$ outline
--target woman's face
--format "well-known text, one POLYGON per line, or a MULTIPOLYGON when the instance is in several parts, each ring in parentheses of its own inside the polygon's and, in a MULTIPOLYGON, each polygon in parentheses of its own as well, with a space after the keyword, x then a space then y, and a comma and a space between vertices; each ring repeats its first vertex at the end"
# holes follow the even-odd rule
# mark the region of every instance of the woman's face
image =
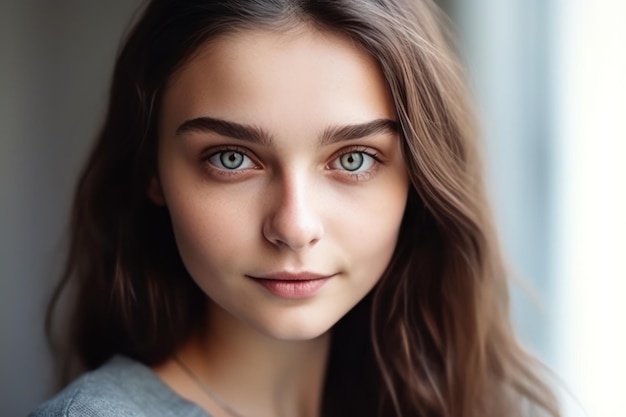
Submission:
POLYGON ((408 192, 408 182, 390 94, 375 61, 347 40, 336 35, 301 27, 287 32, 245 31, 215 40, 201 47, 192 59, 171 79, 164 94, 159 132, 159 178, 151 185, 151 198, 168 207, 180 255, 189 273, 211 300, 212 313, 281 340, 306 340, 324 334, 371 290, 386 268, 395 246, 408 192))

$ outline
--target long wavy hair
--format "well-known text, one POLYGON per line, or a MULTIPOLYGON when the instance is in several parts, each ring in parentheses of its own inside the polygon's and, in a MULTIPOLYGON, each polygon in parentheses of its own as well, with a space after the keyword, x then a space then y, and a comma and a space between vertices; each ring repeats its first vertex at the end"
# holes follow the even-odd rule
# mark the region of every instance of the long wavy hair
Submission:
POLYGON ((221 34, 255 28, 278 30, 303 22, 347 37, 377 60, 393 97, 410 184, 409 197, 397 246, 388 268, 373 291, 334 326, 323 401, 323 416, 518 417, 533 409, 558 417, 556 401, 540 375, 537 363, 522 350, 515 339, 509 319, 507 280, 484 191, 472 113, 441 14, 431 0, 155 0, 148 4, 127 37, 116 61, 107 118, 78 183, 73 206, 69 254, 63 277, 50 305, 47 326, 51 332, 55 306, 64 287, 75 289, 70 320, 69 351, 83 369, 93 369, 115 354, 125 354, 151 366, 165 360, 199 328, 207 299, 188 274, 178 254, 167 209, 153 204, 147 197, 148 184, 156 171, 157 125, 162 94, 169 77, 187 62, 198 46, 221 34))

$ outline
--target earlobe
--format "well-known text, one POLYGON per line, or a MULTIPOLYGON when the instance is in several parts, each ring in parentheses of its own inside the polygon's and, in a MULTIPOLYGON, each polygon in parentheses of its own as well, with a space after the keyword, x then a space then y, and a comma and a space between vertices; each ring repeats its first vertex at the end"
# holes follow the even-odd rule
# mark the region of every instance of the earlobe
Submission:
POLYGON ((159 179, 155 175, 151 180, 147 192, 148 196, 151 201, 155 204, 161 206, 165 206, 166 204, 159 179))

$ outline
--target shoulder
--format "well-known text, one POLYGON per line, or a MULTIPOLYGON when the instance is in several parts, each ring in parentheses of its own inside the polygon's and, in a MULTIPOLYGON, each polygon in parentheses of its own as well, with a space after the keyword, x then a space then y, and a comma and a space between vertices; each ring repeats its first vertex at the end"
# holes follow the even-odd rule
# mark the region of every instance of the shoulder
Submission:
POLYGON ((97 370, 89 372, 83 375, 32 413, 29 417, 75 417, 79 416, 90 417, 145 417, 149 416, 170 417, 178 416, 193 417, 207 417, 207 414, 191 403, 178 396, 154 375, 150 369, 140 363, 124 357, 119 356, 112 359, 97 370))

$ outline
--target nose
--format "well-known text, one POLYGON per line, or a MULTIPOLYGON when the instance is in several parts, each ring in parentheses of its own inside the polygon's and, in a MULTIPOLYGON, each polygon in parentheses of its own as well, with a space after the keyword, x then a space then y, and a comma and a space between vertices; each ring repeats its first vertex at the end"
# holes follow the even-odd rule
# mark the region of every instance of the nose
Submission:
POLYGON ((319 212, 316 208, 314 193, 312 187, 308 186, 304 178, 292 178, 276 180, 273 191, 267 194, 269 210, 264 220, 262 233, 265 239, 280 249, 289 249, 293 251, 299 251, 315 245, 324 235, 323 223, 319 212))

